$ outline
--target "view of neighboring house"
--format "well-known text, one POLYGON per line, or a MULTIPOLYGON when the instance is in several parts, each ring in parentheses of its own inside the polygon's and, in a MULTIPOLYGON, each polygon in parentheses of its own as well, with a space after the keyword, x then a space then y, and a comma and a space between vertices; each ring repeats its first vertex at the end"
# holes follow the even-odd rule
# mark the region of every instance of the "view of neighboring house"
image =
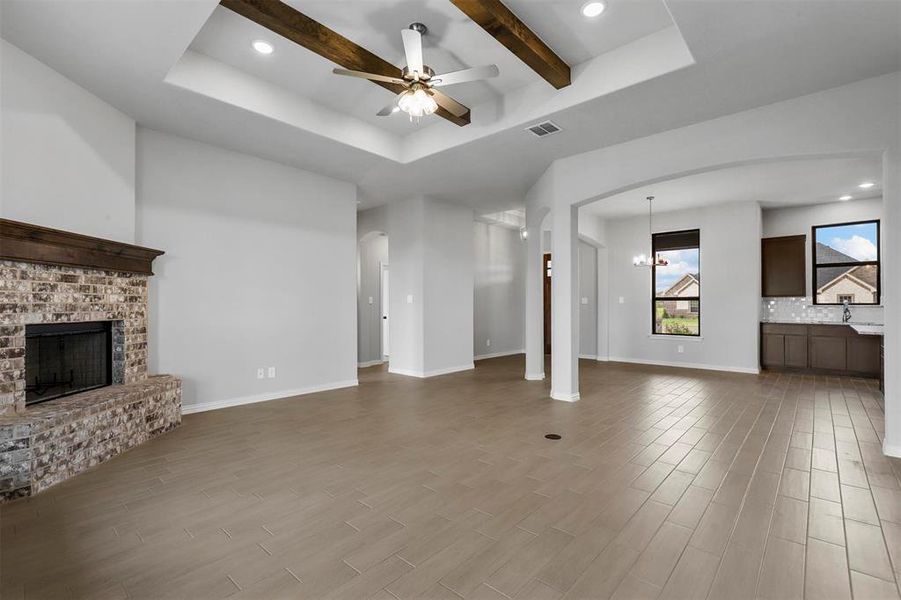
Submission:
MULTIPOLYGON (((818 303, 833 303, 840 304, 846 301, 850 303, 878 303, 878 271, 875 265, 868 264, 857 266, 818 267, 816 273, 817 299, 818 303)), ((842 263, 849 263, 858 262, 853 258, 825 244, 816 242, 817 264, 842 263)))
MULTIPOLYGON (((684 298, 695 298, 699 297, 700 291, 700 273, 690 273, 685 275, 659 296, 663 297, 684 298)), ((699 310, 699 306, 697 300, 675 300, 664 300, 660 301, 667 314, 672 317, 687 317, 697 314, 699 310)))

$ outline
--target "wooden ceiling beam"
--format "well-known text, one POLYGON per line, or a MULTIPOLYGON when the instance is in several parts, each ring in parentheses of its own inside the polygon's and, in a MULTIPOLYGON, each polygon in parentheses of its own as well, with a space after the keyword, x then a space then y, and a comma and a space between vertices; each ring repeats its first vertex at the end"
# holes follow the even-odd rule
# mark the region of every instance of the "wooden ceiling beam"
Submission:
MULTIPOLYGON (((346 69, 364 71, 391 77, 402 77, 401 69, 288 5, 278 0, 220 0, 220 5, 248 19, 346 69)), ((436 114, 457 125, 464 126, 470 123, 470 114, 469 109, 463 116, 457 116, 440 107, 436 114)), ((402 85, 384 82, 372 82, 397 94, 406 89, 402 85)))
POLYGON ((537 73, 557 89, 571 85, 570 67, 509 9, 499 0, 450 0, 453 4, 537 73))

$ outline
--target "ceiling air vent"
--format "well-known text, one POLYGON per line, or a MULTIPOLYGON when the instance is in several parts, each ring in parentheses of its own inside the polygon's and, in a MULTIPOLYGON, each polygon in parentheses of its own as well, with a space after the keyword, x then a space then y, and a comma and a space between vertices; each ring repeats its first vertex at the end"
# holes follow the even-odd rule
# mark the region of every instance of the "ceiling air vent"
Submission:
POLYGON ((546 121, 530 126, 525 129, 538 137, 544 137, 559 132, 561 129, 555 124, 550 121, 546 121))

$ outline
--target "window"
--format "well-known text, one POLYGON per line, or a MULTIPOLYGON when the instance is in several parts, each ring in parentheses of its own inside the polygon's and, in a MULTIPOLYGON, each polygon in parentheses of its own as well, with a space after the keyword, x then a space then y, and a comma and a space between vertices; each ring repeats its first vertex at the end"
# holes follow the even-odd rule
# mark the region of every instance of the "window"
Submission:
POLYGON ((817 226, 812 227, 812 238, 814 242, 813 261, 813 279, 814 303, 824 305, 842 304, 847 300, 849 304, 864 305, 878 305, 880 301, 880 221, 869 221, 817 226))
POLYGON ((652 249, 653 255, 667 260, 669 264, 664 267, 652 267, 653 302, 652 329, 653 334, 700 336, 700 285, 701 279, 699 266, 700 250, 700 230, 690 230, 655 234, 652 237, 652 249))

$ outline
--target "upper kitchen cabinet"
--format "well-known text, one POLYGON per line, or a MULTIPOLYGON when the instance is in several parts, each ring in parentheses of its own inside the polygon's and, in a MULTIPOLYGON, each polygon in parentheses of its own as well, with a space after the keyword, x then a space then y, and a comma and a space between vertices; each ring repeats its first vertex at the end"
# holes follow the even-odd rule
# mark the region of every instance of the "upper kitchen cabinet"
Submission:
POLYGON ((762 265, 762 297, 802 297, 806 295, 806 236, 802 235, 765 238, 761 239, 762 265))

